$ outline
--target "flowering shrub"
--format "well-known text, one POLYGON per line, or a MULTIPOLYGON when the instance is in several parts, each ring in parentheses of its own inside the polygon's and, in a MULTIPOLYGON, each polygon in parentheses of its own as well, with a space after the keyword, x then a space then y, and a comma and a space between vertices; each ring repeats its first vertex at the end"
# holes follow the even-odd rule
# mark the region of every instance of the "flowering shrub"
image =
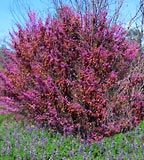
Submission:
POLYGON ((142 99, 143 93, 138 91, 133 93, 132 88, 143 82, 143 74, 139 75, 135 75, 127 79, 131 62, 137 57, 139 49, 137 45, 131 42, 126 39, 126 33, 123 28, 117 25, 111 25, 107 18, 105 11, 98 17, 89 13, 82 15, 76 13, 67 7, 63 7, 58 10, 58 16, 54 18, 48 17, 44 23, 41 19, 37 19, 35 13, 29 13, 29 20, 24 28, 18 24, 18 30, 11 35, 11 50, 5 50, 5 58, 2 59, 5 69, 0 72, 1 83, 0 90, 0 104, 4 106, 0 113, 6 113, 11 112, 17 114, 21 114, 40 123, 45 124, 52 129, 66 134, 71 133, 75 134, 79 133, 82 138, 93 140, 99 140, 105 136, 109 136, 119 132, 123 129, 131 125, 137 124, 143 117, 142 107, 144 106, 142 99), (119 88, 123 86, 123 91, 119 93, 119 88))

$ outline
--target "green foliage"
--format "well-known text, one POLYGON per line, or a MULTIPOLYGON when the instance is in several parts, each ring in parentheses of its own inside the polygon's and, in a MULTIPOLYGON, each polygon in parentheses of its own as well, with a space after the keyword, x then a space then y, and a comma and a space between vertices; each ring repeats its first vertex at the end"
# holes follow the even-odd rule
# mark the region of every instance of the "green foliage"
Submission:
MULTIPOLYGON (((36 160, 45 159, 49 159, 53 157, 56 160, 61 160, 65 158, 67 160, 83 160, 87 156, 86 160, 99 160, 112 159, 116 159, 120 158, 126 160, 132 159, 133 160, 142 160, 144 155, 143 148, 144 121, 134 130, 128 133, 124 134, 120 133, 110 138, 105 138, 103 141, 91 144, 88 144, 84 142, 80 142, 78 138, 75 138, 71 136, 61 136, 60 134, 56 133, 49 132, 45 129, 39 128, 33 125, 27 125, 25 122, 23 126, 19 123, 12 121, 8 123, 2 123, 0 127, 0 160, 14 160, 20 158, 25 160, 34 158, 36 160), (10 149, 8 154, 8 148, 10 149)), ((8 117, 0 116, 0 120, 2 121, 8 117)))

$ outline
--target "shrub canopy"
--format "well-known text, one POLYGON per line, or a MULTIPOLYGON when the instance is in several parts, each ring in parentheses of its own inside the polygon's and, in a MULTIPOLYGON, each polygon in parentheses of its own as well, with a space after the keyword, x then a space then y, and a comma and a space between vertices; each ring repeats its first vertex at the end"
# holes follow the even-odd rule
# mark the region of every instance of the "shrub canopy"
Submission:
POLYGON ((111 25, 107 19, 107 15, 104 11, 98 17, 90 13, 80 15, 72 10, 68 7, 64 6, 58 10, 58 14, 56 18, 47 17, 45 23, 42 19, 38 19, 35 13, 29 13, 29 20, 24 28, 18 24, 18 30, 11 34, 11 46, 12 50, 5 50, 5 56, 2 61, 5 68, 0 74, 0 103, 4 106, 0 113, 9 113, 21 114, 40 123, 45 124, 52 129, 66 134, 70 133, 77 134, 79 133, 81 137, 91 140, 98 140, 106 136, 110 136, 138 123, 143 117, 142 108, 144 105, 141 92, 132 93, 131 88, 142 82, 142 75, 138 74, 133 77, 126 78, 128 74, 131 63, 138 56, 139 47, 135 44, 126 39, 126 32, 120 25, 111 25), (120 83, 122 88, 122 93, 119 89, 120 83))

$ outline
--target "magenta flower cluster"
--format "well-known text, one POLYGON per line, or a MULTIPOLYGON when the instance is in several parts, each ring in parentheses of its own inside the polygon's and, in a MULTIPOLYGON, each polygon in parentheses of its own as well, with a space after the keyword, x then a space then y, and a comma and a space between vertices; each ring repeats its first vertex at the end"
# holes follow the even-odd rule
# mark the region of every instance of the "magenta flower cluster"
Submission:
POLYGON ((96 141, 119 132, 124 129, 132 125, 138 124, 143 117, 142 108, 144 105, 142 92, 133 93, 132 88, 143 82, 143 76, 139 75, 131 76, 128 80, 126 79, 131 65, 138 55, 139 50, 139 46, 133 42, 126 39, 126 32, 120 25, 113 25, 107 20, 107 15, 104 11, 98 16, 88 13, 81 15, 75 12, 67 6, 58 9, 58 15, 54 18, 48 17, 45 21, 38 19, 35 13, 29 13, 29 20, 24 27, 18 24, 18 30, 11 34, 11 50, 4 50, 5 56, 2 60, 4 69, 0 73, 0 102, 3 107, 0 113, 8 113, 21 114, 40 123, 45 124, 54 131, 67 134, 78 134, 83 138, 96 141), (119 92, 120 86, 124 87, 123 92, 119 92))

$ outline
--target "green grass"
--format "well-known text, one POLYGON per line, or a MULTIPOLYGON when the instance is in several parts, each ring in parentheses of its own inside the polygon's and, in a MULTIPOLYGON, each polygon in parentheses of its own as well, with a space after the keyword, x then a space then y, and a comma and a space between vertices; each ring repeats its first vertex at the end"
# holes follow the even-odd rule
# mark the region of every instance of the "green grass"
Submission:
POLYGON ((0 115, 0 125, 6 120, 7 120, 11 119, 12 115, 0 115))
POLYGON ((54 134, 44 129, 38 128, 28 125, 24 123, 23 125, 19 123, 12 121, 10 115, 6 116, 0 116, 0 160, 13 160, 17 159, 30 160, 32 159, 37 160, 45 159, 47 160, 53 157, 54 160, 61 160, 65 158, 67 160, 84 160, 84 158, 88 160, 106 160, 104 159, 113 160, 121 159, 128 160, 130 159, 135 160, 143 160, 144 154, 144 150, 143 146, 144 140, 143 135, 144 137, 144 121, 136 128, 132 131, 125 134, 121 133, 109 138, 105 138, 103 141, 90 145, 80 142, 78 138, 75 138, 71 136, 67 137, 62 136, 59 134, 54 134))

